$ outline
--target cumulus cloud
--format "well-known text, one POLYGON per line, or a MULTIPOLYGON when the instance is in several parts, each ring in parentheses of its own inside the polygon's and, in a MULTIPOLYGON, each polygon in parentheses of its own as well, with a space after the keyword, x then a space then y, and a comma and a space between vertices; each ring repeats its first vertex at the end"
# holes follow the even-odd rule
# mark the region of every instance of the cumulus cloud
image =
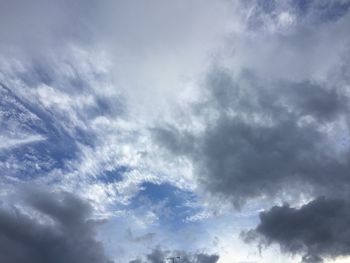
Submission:
POLYGON ((92 209, 89 204, 73 195, 68 193, 54 193, 46 192, 36 189, 24 189, 16 191, 16 196, 8 199, 1 204, 0 215, 0 261, 6 263, 19 262, 17 263, 32 262, 40 263, 43 262, 65 262, 69 263, 82 262, 91 262, 111 263, 112 261, 108 258, 104 252, 102 244, 95 237, 95 228, 98 222, 91 219, 92 209))
POLYGON ((166 261, 172 262, 172 258, 174 257, 175 262, 177 261, 181 262, 190 263, 190 262, 195 263, 214 263, 218 262, 220 256, 216 255, 212 255, 203 253, 189 253, 182 251, 172 251, 164 250, 160 248, 156 248, 150 253, 145 256, 145 260, 141 259, 141 258, 130 261, 129 263, 162 263, 166 261))
POLYGON ((336 187, 343 187, 349 183, 346 176, 350 163, 345 159, 346 151, 339 155, 336 146, 331 144, 338 123, 343 123, 348 107, 348 97, 343 89, 331 89, 319 83, 305 82, 265 82, 249 73, 244 73, 235 80, 227 70, 217 69, 209 74, 206 84, 209 91, 208 99, 200 106, 202 114, 207 117, 205 130, 196 136, 185 130, 181 132, 175 128, 163 127, 155 129, 155 137, 158 142, 175 154, 189 156, 193 161, 197 170, 198 180, 209 192, 230 199, 238 205, 248 199, 263 196, 272 196, 285 190, 300 187, 299 192, 303 185, 309 187, 309 191, 324 192, 331 191, 336 187))
POLYGON ((299 208, 293 208, 288 205, 271 207, 273 208, 260 214, 260 222, 256 229, 246 233, 244 237, 248 240, 257 238, 265 244, 277 243, 281 246, 282 250, 292 253, 302 252, 306 254, 302 257, 303 262, 323 262, 323 257, 330 258, 341 256, 345 256, 350 254, 350 232, 348 227, 348 223, 350 219, 350 205, 347 200, 339 199, 328 199, 321 197, 306 204, 299 208))
POLYGON ((347 250, 348 235, 347 231, 336 237, 347 221, 349 177, 350 162, 348 156, 350 145, 346 138, 349 131, 349 82, 348 71, 349 59, 347 55, 349 39, 344 30, 349 27, 349 1, 335 1, 331 3, 314 1, 248 1, 242 5, 247 7, 245 33, 236 32, 228 42, 228 50, 207 73, 202 85, 201 94, 189 109, 184 109, 183 115, 191 115, 193 125, 182 125, 172 121, 156 126, 152 131, 156 142, 177 158, 190 160, 201 192, 232 203, 238 208, 252 199, 263 198, 287 200, 297 203, 304 198, 326 196, 326 199, 318 199, 300 208, 276 207, 260 215, 261 222, 254 233, 265 236, 270 243, 279 243, 285 252, 303 254, 302 262, 321 262, 324 258, 350 255, 347 250), (268 233, 261 232, 269 225, 268 233))

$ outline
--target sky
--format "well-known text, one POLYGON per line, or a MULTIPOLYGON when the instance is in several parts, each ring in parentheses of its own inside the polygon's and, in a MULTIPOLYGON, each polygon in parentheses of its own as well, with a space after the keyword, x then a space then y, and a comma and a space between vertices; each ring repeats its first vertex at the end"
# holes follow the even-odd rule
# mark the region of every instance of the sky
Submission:
POLYGON ((0 0, 0 263, 150 263, 173 262, 198 263, 339 263, 350 262, 350 154, 350 29, 350 1, 346 0, 171 0, 99 0, 0 0))

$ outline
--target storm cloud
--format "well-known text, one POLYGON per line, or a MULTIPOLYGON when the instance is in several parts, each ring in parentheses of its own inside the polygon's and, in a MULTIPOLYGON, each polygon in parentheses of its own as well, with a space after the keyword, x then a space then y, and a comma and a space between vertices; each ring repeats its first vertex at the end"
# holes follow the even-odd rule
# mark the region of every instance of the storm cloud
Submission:
POLYGON ((32 263, 42 263, 47 262, 58 263, 65 262, 69 263, 84 262, 88 263, 90 262, 113 263, 104 252, 102 244, 95 239, 95 228, 98 222, 91 219, 92 208, 89 204, 83 201, 72 194, 66 193, 52 193, 34 189, 17 191, 22 193, 15 198, 12 197, 12 202, 2 202, 0 212, 0 261, 6 263, 32 263))
POLYGON ((218 63, 208 70, 202 83, 200 96, 183 112, 184 116, 191 115, 193 125, 179 125, 171 121, 153 128, 154 140, 173 156, 190 161, 201 193, 232 204, 238 209, 251 200, 290 201, 297 204, 306 198, 315 200, 299 208, 287 206, 276 206, 260 215, 260 223, 257 228, 243 235, 246 241, 258 241, 268 245, 272 243, 278 243, 284 253, 302 255, 302 262, 321 262, 325 259, 349 255, 348 247, 350 235, 346 228, 349 216, 350 161, 348 157, 350 146, 348 137, 349 127, 349 57, 344 55, 350 50, 344 44, 350 40, 339 33, 349 25, 348 1, 337 1, 332 4, 321 4, 311 1, 309 5, 301 1, 260 1, 251 7, 251 2, 247 3, 253 13, 247 18, 249 31, 254 36, 239 43, 239 37, 229 42, 235 53, 233 61, 218 63), (331 51, 324 57, 323 46, 326 42, 331 51), (321 35, 335 34, 326 40, 321 35))
POLYGON ((246 240, 260 238, 260 241, 266 244, 276 243, 280 245, 283 251, 289 252, 294 254, 300 252, 306 254, 302 257, 303 262, 323 262, 323 257, 330 258, 341 256, 345 256, 350 254, 350 231, 348 225, 350 218, 350 204, 347 200, 339 199, 328 199, 320 197, 299 208, 293 208, 288 205, 271 207, 273 208, 260 214, 260 223, 255 230, 245 233, 246 240))
POLYGON ((343 89, 332 89, 321 84, 309 82, 289 82, 285 81, 265 82, 249 72, 243 72, 238 78, 234 78, 232 73, 224 69, 215 69, 208 76, 205 83, 208 93, 206 101, 196 107, 199 115, 206 118, 206 127, 203 132, 194 135, 187 131, 167 126, 154 129, 155 139, 174 154, 187 156, 193 161, 200 184, 212 194, 229 199, 238 206, 250 199, 265 196, 272 197, 284 191, 306 192, 315 194, 331 192, 335 189, 344 189, 349 185, 350 181, 347 175, 350 163, 346 157, 347 149, 338 143, 334 143, 335 138, 345 136, 346 128, 342 131, 336 128, 342 124, 348 109, 349 98, 343 89))

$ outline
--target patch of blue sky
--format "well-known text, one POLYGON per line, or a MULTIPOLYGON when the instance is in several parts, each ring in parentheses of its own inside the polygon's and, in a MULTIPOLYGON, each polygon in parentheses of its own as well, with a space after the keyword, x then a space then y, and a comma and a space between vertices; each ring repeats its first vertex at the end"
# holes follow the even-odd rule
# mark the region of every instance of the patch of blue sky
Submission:
MULTIPOLYGON (((31 61, 29 69, 19 72, 14 72, 15 76, 9 76, 9 78, 19 79, 25 88, 37 87, 44 84, 71 96, 84 94, 93 96, 95 103, 85 105, 78 109, 73 108, 77 117, 84 122, 86 127, 82 127, 71 122, 70 114, 54 107, 46 107, 38 101, 21 96, 17 96, 15 90, 1 83, 0 92, 1 96, 0 107, 2 114, 0 131, 2 135, 6 133, 14 135, 28 134, 41 136, 46 139, 6 149, 1 149, 0 156, 0 162, 4 163, 1 170, 8 175, 17 175, 22 178, 32 178, 43 175, 53 169, 63 169, 67 160, 74 160, 78 158, 80 151, 79 145, 87 145, 93 148, 96 143, 97 135, 91 130, 87 128, 90 120, 98 116, 121 114, 123 110, 122 101, 96 94, 87 81, 79 74, 79 70, 72 65, 64 65, 71 69, 72 74, 67 74, 55 69, 51 62, 48 66, 41 62, 31 61)), ((120 180, 119 176, 115 176, 122 170, 110 171, 104 177, 106 182, 120 180)), ((97 72, 95 77, 104 82, 104 76, 97 72)), ((7 83, 16 83, 11 81, 7 83)))
POLYGON ((101 173, 98 177, 97 175, 97 181, 106 184, 110 184, 122 181, 123 179, 123 174, 130 171, 131 168, 127 166, 119 166, 111 170, 106 170, 102 172, 101 173))
POLYGON ((263 12, 268 13, 273 13, 275 11, 277 4, 275 0, 264 0, 260 1, 257 1, 257 3, 262 10, 263 12))
POLYGON ((311 16, 311 21, 318 23, 333 21, 338 19, 343 16, 349 11, 350 5, 350 1, 318 1, 300 0, 292 1, 293 6, 297 12, 298 16, 311 16))
POLYGON ((200 212, 201 208, 189 205, 190 203, 194 203, 197 197, 194 193, 180 189, 173 185, 167 183, 157 184, 146 182, 142 184, 139 192, 132 200, 130 207, 132 209, 138 209, 154 213, 157 217, 161 225, 173 229, 183 228, 195 223, 187 221, 186 219, 196 213, 200 212))
POLYGON ((159 246, 163 248, 171 248, 175 250, 189 251, 190 250, 197 250, 204 246, 200 246, 202 241, 209 241, 210 236, 205 228, 204 230, 200 224, 188 226, 182 226, 181 229, 169 229, 167 225, 143 225, 147 219, 146 217, 140 213, 130 217, 130 215, 125 217, 114 217, 102 224, 99 229, 101 238, 103 240, 108 240, 105 247, 108 253, 116 256, 120 262, 129 262, 130 258, 134 258, 138 256, 143 252, 145 253, 151 249, 159 246), (123 261, 121 257, 122 255, 121 250, 125 253, 128 260, 123 261), (129 254, 133 255, 128 259, 129 254), (142 221, 141 226, 139 220, 142 221), (123 239, 123 243, 119 241, 123 239))
POLYGON ((34 133, 32 126, 37 127, 36 129, 40 129, 40 121, 35 114, 31 113, 25 106, 22 102, 9 88, 4 85, 0 83, 0 94, 1 98, 0 103, 0 108, 1 116, 0 114, 1 134, 5 132, 9 134, 12 133, 16 134, 19 130, 20 133, 34 133))
MULTIPOLYGON (((296 11, 299 15, 303 16, 307 16, 312 13, 321 17, 319 18, 330 19, 334 19, 339 17, 345 14, 348 10, 350 5, 350 1, 337 0, 331 1, 307 0, 291 0, 289 6, 292 9, 294 9, 289 11, 296 11)), ((261 0, 255 2, 259 8, 259 10, 265 13, 270 14, 274 14, 278 8, 284 7, 284 8, 288 6, 284 1, 272 0, 261 0)), ((247 4, 252 3, 248 1, 247 4)))
POLYGON ((350 1, 344 1, 340 0, 330 1, 304 0, 277 1, 277 0, 261 0, 256 1, 247 1, 243 3, 249 8, 250 8, 252 13, 247 20, 247 25, 249 29, 254 30, 269 28, 271 22, 277 25, 281 22, 281 15, 284 14, 284 16, 289 15, 293 18, 293 24, 301 26, 315 26, 325 23, 334 22, 346 15, 349 11, 350 5, 350 1), (252 2, 254 7, 252 9, 252 2))
POLYGON ((17 147, 12 149, 0 151, 0 161, 4 164, 1 168, 1 173, 7 176, 11 176, 21 180, 29 180, 37 177, 41 175, 46 173, 51 170, 57 165, 54 160, 50 157, 43 154, 38 154, 31 146, 25 145, 26 146, 17 147))
POLYGON ((1 133, 8 138, 11 136, 23 136, 23 134, 30 134, 39 135, 46 139, 6 149, 2 149, 0 153, 0 161, 4 163, 9 163, 9 159, 14 160, 22 165, 7 165, 8 169, 1 171, 6 174, 16 174, 16 168, 18 171, 18 176, 28 178, 39 176, 55 168, 63 168, 66 160, 76 158, 79 151, 77 142, 86 144, 92 141, 92 135, 88 134, 85 130, 77 129, 74 132, 74 136, 62 126, 57 118, 53 113, 38 105, 26 101, 18 97, 8 88, 2 85, 1 92, 4 99, 1 100, 0 108, 3 113, 1 121, 5 124, 1 126, 1 133))

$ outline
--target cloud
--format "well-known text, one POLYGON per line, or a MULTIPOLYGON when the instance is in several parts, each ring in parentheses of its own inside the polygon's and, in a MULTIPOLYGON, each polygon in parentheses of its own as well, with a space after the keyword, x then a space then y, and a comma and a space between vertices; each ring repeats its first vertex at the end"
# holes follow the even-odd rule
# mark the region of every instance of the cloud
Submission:
POLYGON ((208 76, 206 82, 208 94, 202 105, 196 106, 200 114, 206 116, 204 131, 196 134, 173 127, 166 126, 154 128, 155 140, 175 155, 189 157, 194 163, 198 180, 203 187, 212 194, 228 198, 238 206, 249 199, 266 196, 274 196, 288 190, 292 193, 294 189, 300 193, 303 189, 309 193, 316 192, 330 192, 335 188, 350 184, 346 176, 350 164, 345 157, 347 150, 340 154, 336 154, 338 146, 330 144, 335 135, 338 125, 348 125, 344 120, 348 107, 348 98, 344 89, 332 89, 320 83, 279 81, 275 82, 265 82, 250 73, 243 73, 235 79, 232 73, 224 69, 215 69, 208 76), (332 181, 328 180, 332 175, 332 181))
POLYGON ((131 241, 131 242, 140 243, 146 243, 150 242, 155 238, 156 234, 157 233, 147 233, 143 235, 139 236, 134 236, 134 235, 129 227, 126 232, 127 234, 127 239, 131 241))
POLYGON ((2 170, 8 175, 19 177, 24 173, 26 177, 40 177, 55 169, 62 169, 67 165, 66 161, 76 158, 80 144, 94 144, 94 135, 89 126, 89 121, 92 117, 91 111, 97 104, 95 100, 98 96, 90 89, 87 82, 78 86, 72 81, 78 79, 78 73, 71 76, 69 70, 61 63, 60 69, 51 74, 49 72, 54 71, 52 61, 48 62, 45 69, 39 70, 40 74, 36 71, 36 63, 28 63, 21 66, 15 65, 8 66, 4 64, 0 66, 6 74, 0 76, 0 92, 3 98, 0 105, 1 114, 0 119, 2 128, 0 134, 8 140, 0 150, 0 160, 5 164, 2 170), (79 89, 83 95, 73 94, 79 89), (47 79, 42 75, 50 75, 47 79), (17 166, 16 162, 22 164, 17 166), (71 87, 70 93, 67 91, 71 87))
POLYGON ((90 262, 113 263, 104 252, 102 244, 95 237, 95 229, 98 222, 91 219, 92 209, 89 204, 73 195, 68 193, 52 193, 36 189, 16 190, 16 196, 7 199, 6 202, 2 202, 0 212, 0 261, 6 263, 10 263, 14 262, 23 263, 65 262, 69 263, 82 262, 90 262))
POLYGON ((342 17, 347 14, 350 5, 349 1, 339 0, 328 2, 330 1, 308 1, 290 0, 278 1, 272 0, 256 1, 242 1, 242 6, 247 8, 250 12, 247 12, 247 24, 250 29, 258 30, 264 29, 273 30, 285 30, 289 27, 311 27, 339 20, 342 17))
POLYGON ((33 143, 45 140, 45 137, 43 137, 39 135, 29 135, 19 139, 17 138, 13 139, 8 137, 0 136, 0 140, 2 141, 0 144, 0 149, 7 149, 17 147, 22 145, 27 144, 33 143))
POLYGON ((9 2, 1 0, 0 3, 2 7, 0 14, 0 32, 1 38, 0 45, 2 48, 2 53, 13 54, 18 52, 27 57, 44 57, 50 53, 51 48, 55 49, 55 52, 59 52, 72 42, 80 43, 80 45, 87 45, 93 41, 88 36, 92 33, 92 29, 88 22, 92 20, 94 16, 91 15, 93 9, 97 10, 97 6, 90 1, 88 2, 78 0, 69 3, 65 1, 38 1, 32 4, 29 4, 21 0, 16 0, 9 2), (21 19, 16 18, 21 17, 21 19))
POLYGON ((350 100, 347 89, 349 60, 347 56, 349 39, 344 33, 349 24, 349 16, 348 9, 325 23, 318 23, 315 19, 325 14, 335 14, 338 7, 347 4, 337 1, 334 5, 312 1, 303 14, 302 1, 247 1, 246 5, 248 18, 245 30, 232 33, 232 38, 228 39, 226 52, 215 61, 200 84, 200 94, 188 108, 180 109, 181 121, 173 119, 155 126, 152 130, 154 141, 166 149, 180 160, 188 159, 191 163, 202 193, 209 194, 230 201, 238 207, 250 199, 291 195, 295 198, 299 195, 346 195, 345 186, 350 184, 346 174, 350 167, 347 155, 349 144, 340 142, 345 138, 349 128, 347 114, 350 100), (270 16, 274 19, 287 12, 292 16, 294 11, 296 21, 291 31, 284 29, 271 31, 267 28, 249 28, 249 14, 253 20, 260 17, 253 12, 259 12, 270 16), (189 124, 182 125, 185 118, 190 118, 189 124), (323 52, 326 48, 333 52, 323 52))
POLYGON ((328 199, 321 197, 306 204, 299 208, 293 208, 288 205, 271 207, 273 208, 260 214, 260 222, 256 229, 245 234, 246 240, 260 238, 266 244, 276 243, 280 245, 282 250, 292 253, 304 253, 303 262, 322 262, 322 257, 331 258, 350 255, 350 232, 348 227, 348 223, 350 219, 350 204, 347 200, 339 199, 328 199))
MULTIPOLYGON (((145 182, 174 185, 184 191, 200 190, 239 206, 251 199, 288 193, 316 195, 323 194, 345 197, 348 184, 348 145, 338 142, 347 135, 348 109, 347 78, 347 58, 349 14, 347 1, 320 1, 214 1, 204 4, 198 0, 170 2, 152 1, 41 1, 29 4, 22 0, 0 1, 3 7, 0 11, 0 78, 2 99, 0 103, 1 138, 8 140, 0 145, 0 172, 5 175, 0 182, 5 185, 9 179, 49 185, 56 189, 64 189, 91 199, 101 216, 121 215, 126 218, 135 213, 135 201, 145 182), (214 52, 216 61, 222 55, 225 61, 209 73, 203 86, 194 88, 198 75, 204 71, 214 52), (161 151, 150 139, 149 130, 156 142, 171 151, 170 155, 161 151), (198 91, 199 103, 188 106, 184 104, 198 91), (158 120, 169 120, 169 125, 157 126, 158 120)), ((176 227, 180 227, 179 221, 193 222, 215 212, 200 212, 202 203, 192 210, 183 202, 167 202, 166 195, 161 202, 146 201, 137 211, 139 224, 147 227, 154 222, 165 228, 161 215, 174 219, 176 227)), ((142 233, 129 234, 129 242, 138 245, 154 237, 146 228, 142 233)), ((305 260, 318 260, 310 255, 305 260)), ((38 209, 27 204, 30 209, 38 209)))
POLYGON ((214 263, 218 262, 220 256, 216 255, 211 255, 203 253, 189 253, 182 251, 173 251, 163 250, 160 248, 155 248, 151 253, 146 255, 145 257, 145 261, 141 259, 141 258, 130 261, 129 263, 162 263, 166 261, 167 259, 170 263, 172 257, 175 257, 175 262, 177 261, 187 263, 214 263), (180 257, 179 259, 176 257, 180 257))
POLYGON ((348 157, 350 146, 347 136, 349 129, 348 111, 350 103, 348 89, 349 79, 348 70, 349 66, 348 47, 349 37, 344 34, 349 25, 349 1, 335 1, 331 3, 314 1, 247 1, 246 26, 243 31, 233 32, 223 56, 219 57, 200 84, 200 94, 189 107, 179 110, 185 117, 189 116, 193 124, 183 125, 182 121, 172 120, 158 125, 152 129, 154 141, 168 151, 173 158, 188 159, 192 164, 201 195, 218 198, 222 202, 228 201, 238 207, 253 199, 283 200, 288 199, 296 203, 305 198, 315 198, 324 195, 327 199, 318 199, 299 209, 287 207, 277 207, 261 215, 261 222, 257 229, 268 225, 268 233, 259 233, 272 242, 279 243, 285 253, 303 253, 303 262, 322 262, 324 258, 349 255, 346 246, 348 235, 346 231, 336 237, 349 219, 347 214, 350 182, 348 175, 350 164, 348 157), (270 215, 275 215, 275 221, 268 221, 270 215), (294 214, 303 218, 294 221, 294 214), (274 229, 281 235, 274 238, 274 229), (334 211, 323 211, 333 206, 334 211), (304 218, 308 210, 308 218, 304 218), (281 226, 280 230, 274 226, 281 226))

